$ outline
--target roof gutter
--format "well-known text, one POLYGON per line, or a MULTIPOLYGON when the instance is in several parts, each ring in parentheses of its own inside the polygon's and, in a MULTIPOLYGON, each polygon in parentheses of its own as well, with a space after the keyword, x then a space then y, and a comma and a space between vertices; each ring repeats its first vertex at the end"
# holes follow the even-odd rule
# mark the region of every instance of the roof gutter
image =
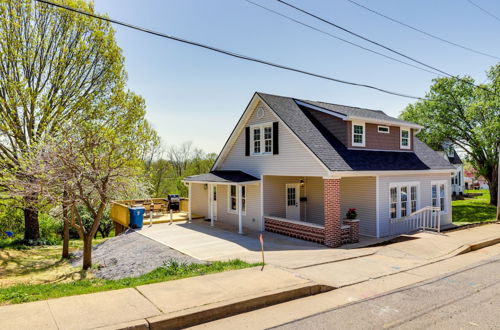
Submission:
POLYGON ((407 127, 420 130, 424 128, 424 126, 407 122, 403 123, 401 122, 389 121, 378 119, 368 118, 366 117, 352 116, 351 115, 342 120, 349 121, 363 121, 369 123, 378 124, 382 124, 392 126, 396 126, 407 127))

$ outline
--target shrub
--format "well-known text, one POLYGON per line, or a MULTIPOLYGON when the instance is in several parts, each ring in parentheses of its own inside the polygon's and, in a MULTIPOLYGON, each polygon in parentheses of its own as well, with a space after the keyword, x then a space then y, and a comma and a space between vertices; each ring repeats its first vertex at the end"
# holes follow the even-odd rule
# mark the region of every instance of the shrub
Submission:
POLYGON ((42 240, 54 239, 54 238, 58 237, 62 229, 62 221, 59 220, 49 215, 50 214, 40 213, 39 216, 39 220, 40 236, 42 240))

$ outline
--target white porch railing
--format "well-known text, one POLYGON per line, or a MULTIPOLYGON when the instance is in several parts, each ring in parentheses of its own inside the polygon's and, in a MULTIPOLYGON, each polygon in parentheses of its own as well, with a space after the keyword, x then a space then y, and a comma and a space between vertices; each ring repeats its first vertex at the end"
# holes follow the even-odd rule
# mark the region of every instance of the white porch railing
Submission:
POLYGON ((396 219, 391 219, 389 224, 390 228, 390 235, 395 235, 408 233, 420 230, 424 231, 428 230, 440 233, 440 208, 438 207, 427 206, 414 212, 407 216, 402 218, 396 219))

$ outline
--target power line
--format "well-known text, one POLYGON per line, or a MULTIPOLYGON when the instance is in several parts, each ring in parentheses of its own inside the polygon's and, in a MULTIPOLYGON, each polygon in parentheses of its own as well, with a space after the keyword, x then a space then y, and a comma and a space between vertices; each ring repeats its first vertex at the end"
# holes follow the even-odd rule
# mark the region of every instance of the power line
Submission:
POLYGON ((500 18, 492 13, 483 8, 472 1, 471 0, 467 0, 468 2, 479 9, 485 13, 498 21, 500 21, 500 18))
POLYGON ((251 4, 282 17, 289 20, 306 27, 331 37, 359 48, 378 55, 389 59, 412 67, 432 74, 437 76, 437 73, 415 65, 381 53, 365 47, 350 41, 337 36, 328 32, 315 27, 298 20, 291 17, 269 8, 262 5, 254 2, 250 0, 243 0, 251 4))
POLYGON ((140 31, 146 33, 176 41, 209 50, 226 55, 244 60, 258 63, 277 68, 331 81, 354 86, 362 87, 379 91, 385 93, 402 97, 420 100, 426 100, 423 98, 389 90, 366 84, 347 81, 291 67, 244 55, 236 53, 204 44, 189 40, 144 28, 110 18, 101 16, 83 11, 63 5, 44 0, 35 0, 35 1, 84 15, 140 31))
POLYGON ((305 14, 312 17, 352 35, 353 35, 361 39, 378 46, 412 61, 450 77, 461 81, 474 87, 482 89, 500 98, 500 95, 499 95, 482 86, 479 86, 471 82, 454 75, 448 73, 444 71, 432 66, 422 62, 402 53, 380 43, 363 36, 348 29, 334 23, 330 21, 298 7, 291 4, 285 1, 281 0, 276 0, 276 1, 305 14))
POLYGON ((500 57, 476 50, 466 46, 453 42, 438 36, 425 31, 388 16, 382 13, 368 7, 355 1, 351 0, 346 0, 349 2, 357 6, 389 20, 396 23, 418 32, 427 36, 446 43, 463 49, 471 52, 492 58, 500 60, 500 57))

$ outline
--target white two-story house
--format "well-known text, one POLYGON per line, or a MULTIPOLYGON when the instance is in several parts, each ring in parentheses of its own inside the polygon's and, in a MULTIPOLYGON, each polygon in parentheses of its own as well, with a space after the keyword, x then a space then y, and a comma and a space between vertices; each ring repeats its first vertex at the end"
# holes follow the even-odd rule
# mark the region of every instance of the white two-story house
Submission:
POLYGON ((409 229, 416 221, 411 217, 426 207, 432 207, 439 217, 427 217, 428 227, 439 218, 440 226, 451 222, 450 178, 455 169, 449 162, 415 137, 421 126, 388 116, 382 111, 365 109, 259 93, 255 93, 220 153, 210 173, 186 177, 184 182, 189 185, 189 214, 195 213, 210 219, 215 226, 220 222, 233 225, 241 233, 248 231, 270 231, 317 242, 333 247, 358 240, 358 234, 376 237, 388 236, 409 229), (349 208, 356 208, 357 220, 346 220, 345 215, 349 208))

